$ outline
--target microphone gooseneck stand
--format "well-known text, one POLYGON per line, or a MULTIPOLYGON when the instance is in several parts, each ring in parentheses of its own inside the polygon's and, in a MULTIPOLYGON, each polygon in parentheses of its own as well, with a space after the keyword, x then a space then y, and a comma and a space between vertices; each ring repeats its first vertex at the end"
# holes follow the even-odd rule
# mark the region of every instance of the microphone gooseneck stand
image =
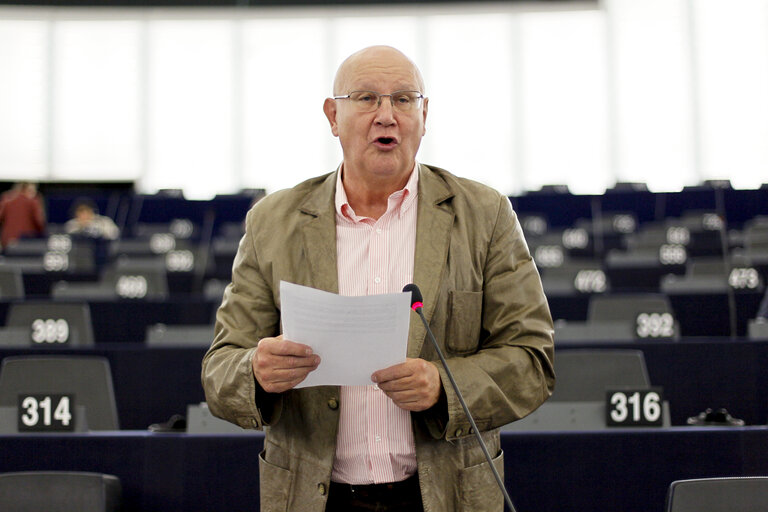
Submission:
POLYGON ((448 377, 474 433, 487 460, 490 468, 503 495, 510 512, 516 512, 515 508, 500 476, 493 463, 491 456, 475 422, 448 366, 442 351, 437 342, 430 328, 422 311, 423 307, 421 292, 416 284, 408 284, 403 288, 403 292, 411 292, 411 309, 419 315, 427 331, 428 335, 439 357, 448 377))

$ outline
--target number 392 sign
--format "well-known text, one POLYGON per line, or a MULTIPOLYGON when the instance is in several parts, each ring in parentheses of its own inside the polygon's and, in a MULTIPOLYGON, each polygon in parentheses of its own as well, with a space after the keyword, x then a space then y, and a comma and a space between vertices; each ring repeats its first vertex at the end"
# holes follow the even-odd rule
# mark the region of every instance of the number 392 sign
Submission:
POLYGON ((628 389, 607 391, 607 398, 606 407, 607 415, 606 422, 607 426, 663 426, 662 408, 663 400, 661 386, 643 389, 628 389))
POLYGON ((18 398, 18 432, 55 432, 60 431, 73 432, 75 426, 72 411, 74 411, 74 395, 52 394, 20 394, 18 398))

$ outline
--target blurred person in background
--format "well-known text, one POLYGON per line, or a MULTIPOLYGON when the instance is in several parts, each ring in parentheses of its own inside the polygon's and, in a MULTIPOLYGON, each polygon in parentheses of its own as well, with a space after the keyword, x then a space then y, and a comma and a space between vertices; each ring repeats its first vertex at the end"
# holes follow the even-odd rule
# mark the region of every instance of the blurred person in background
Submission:
POLYGON ((71 235, 79 235, 99 239, 114 240, 118 238, 120 231, 118 227, 111 218, 98 214, 98 210, 96 205, 91 199, 78 199, 75 203, 73 209, 73 218, 68 221, 65 225, 65 232, 71 235))
POLYGON ((0 199, 0 240, 4 249, 16 242, 20 237, 36 237, 44 235, 46 220, 41 196, 38 192, 36 184, 24 181, 16 183, 12 189, 4 193, 0 199))

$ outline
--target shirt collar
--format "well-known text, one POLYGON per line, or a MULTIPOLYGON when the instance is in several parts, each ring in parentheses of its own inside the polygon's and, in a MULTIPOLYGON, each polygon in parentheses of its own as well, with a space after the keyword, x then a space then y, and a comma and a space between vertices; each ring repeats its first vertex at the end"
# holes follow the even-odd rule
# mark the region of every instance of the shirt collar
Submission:
MULTIPOLYGON (((399 218, 410 208, 414 205, 417 197, 419 172, 418 171, 418 163, 414 162, 414 167, 406 184, 403 188, 391 194, 388 199, 387 213, 394 209, 399 218)), ((337 216, 354 222, 358 222, 363 218, 357 216, 349 204, 347 195, 342 182, 343 162, 337 170, 335 202, 335 207, 337 216)))

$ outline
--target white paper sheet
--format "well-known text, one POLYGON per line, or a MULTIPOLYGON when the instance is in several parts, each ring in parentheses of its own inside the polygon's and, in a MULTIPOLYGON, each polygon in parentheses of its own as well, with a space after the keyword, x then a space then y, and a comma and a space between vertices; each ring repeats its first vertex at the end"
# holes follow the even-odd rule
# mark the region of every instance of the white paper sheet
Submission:
POLYGON ((343 296, 282 281, 280 286, 283 333, 285 339, 308 345, 321 357, 321 364, 296 387, 327 385, 373 385, 370 377, 374 372, 405 361, 406 357, 411 295, 407 293, 396 293, 366 296, 343 296))

